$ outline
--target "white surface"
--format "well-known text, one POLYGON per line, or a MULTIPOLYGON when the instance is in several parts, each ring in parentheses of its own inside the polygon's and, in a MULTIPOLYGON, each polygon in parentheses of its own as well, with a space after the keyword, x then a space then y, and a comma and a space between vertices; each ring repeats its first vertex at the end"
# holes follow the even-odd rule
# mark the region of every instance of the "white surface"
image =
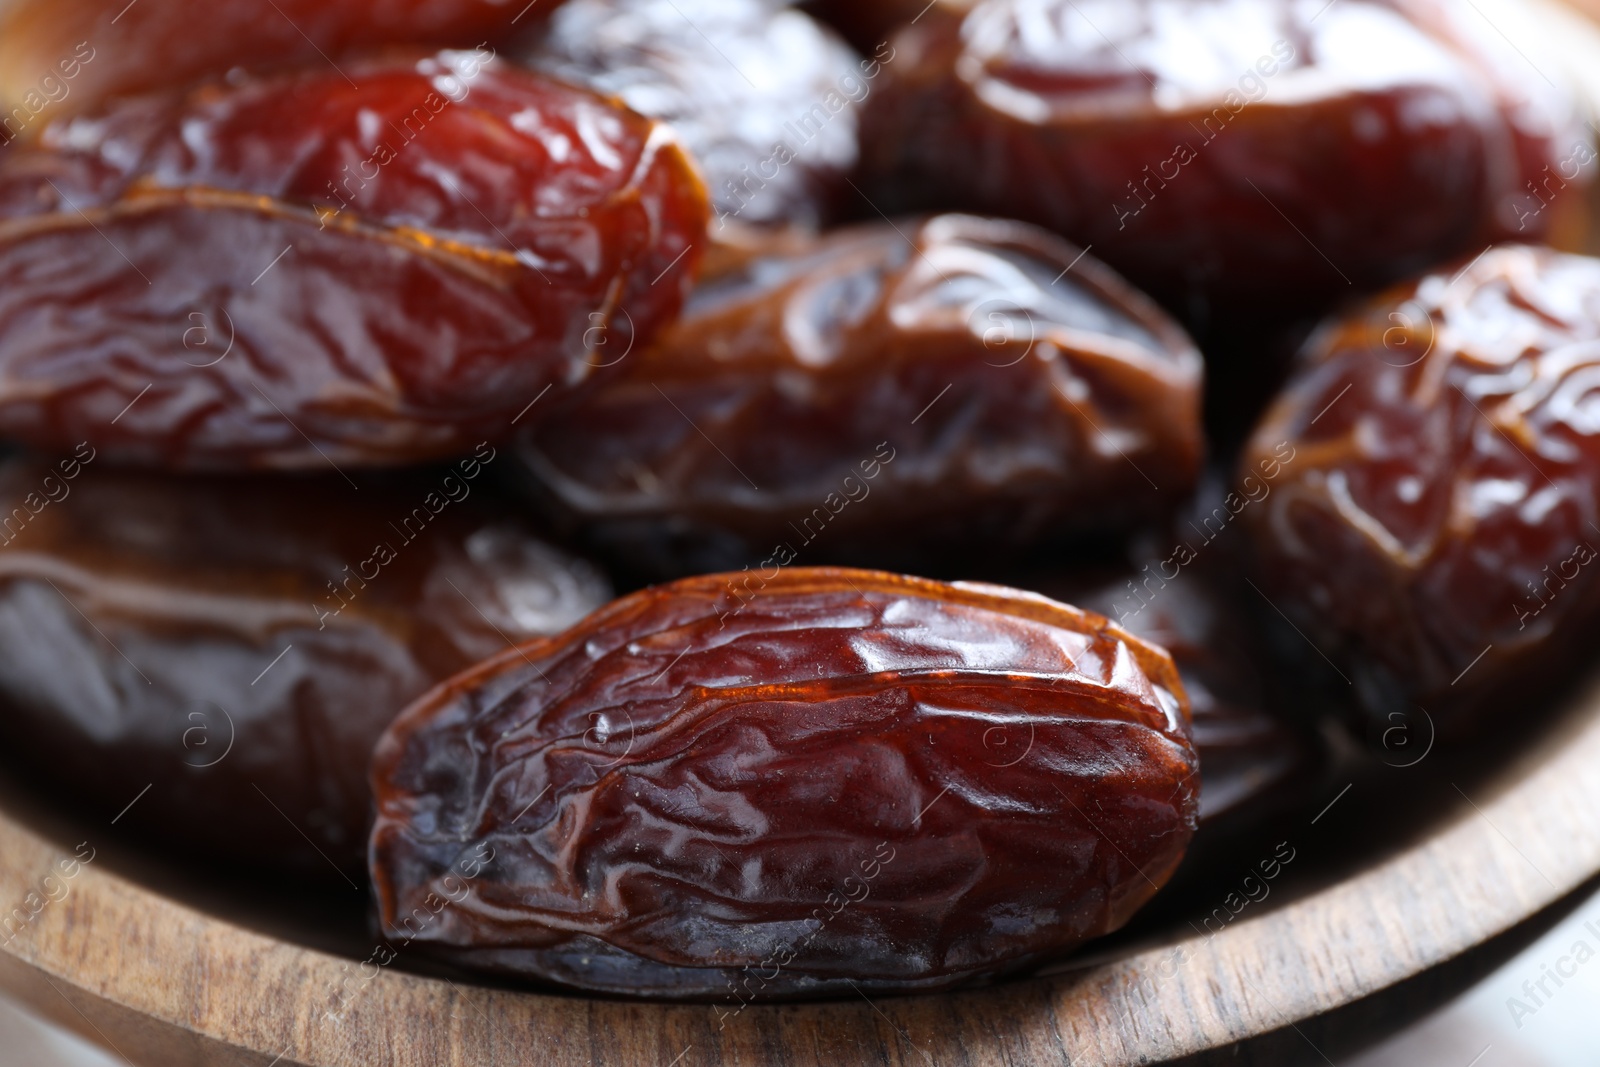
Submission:
POLYGON ((1341 1061, 1340 1067, 1595 1067, 1600 1064, 1600 897, 1598 893, 1546 936, 1460 998, 1371 1052, 1341 1061), (1559 968, 1572 976, 1551 975, 1559 968), (1581 942, 1592 956, 1577 948, 1581 942))
POLYGON ((0 996, 0 1067, 128 1067, 125 1061, 51 1024, 38 1020, 13 1001, 0 996))

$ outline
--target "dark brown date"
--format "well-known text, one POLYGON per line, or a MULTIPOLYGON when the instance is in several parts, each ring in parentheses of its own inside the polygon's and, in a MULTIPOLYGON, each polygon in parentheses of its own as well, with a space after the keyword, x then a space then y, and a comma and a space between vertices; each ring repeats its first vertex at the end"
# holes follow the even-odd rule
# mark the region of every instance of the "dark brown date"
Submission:
POLYGON ((873 198, 885 211, 941 207, 1003 213, 1046 225, 1087 246, 1137 284, 1198 323, 1229 309, 1324 307, 1352 290, 1388 283, 1510 231, 1532 241, 1545 238, 1562 212, 1531 195, 1577 203, 1576 190, 1593 177, 1594 151, 1568 92, 1520 91, 1537 73, 1466 53, 1486 39, 1423 17, 1432 3, 1388 4, 1351 0, 1325 6, 1280 0, 1230 4, 1217 0, 985 0, 966 13, 939 4, 895 38, 896 60, 867 110, 862 138, 873 198), (1548 190, 1543 163, 1567 175, 1548 190))
POLYGON ((488 59, 482 52, 386 59, 208 84, 187 92, 128 99, 48 128, 39 142, 0 156, 0 435, 65 450, 86 439, 110 461, 207 469, 379 465, 458 455, 503 432, 548 389, 552 400, 609 361, 602 353, 639 342, 676 314, 702 244, 708 210, 702 182, 666 128, 589 92, 488 59))
POLYGON ((0 6, 0 144, 36 134, 50 120, 100 102, 107 96, 182 84, 235 68, 305 61, 335 65, 349 49, 404 44, 435 47, 468 47, 496 43, 546 15, 561 0, 544 0, 525 9, 494 0, 183 0, 108 4, 95 0, 8 0, 0 6))
MULTIPOLYGON (((886 61, 891 61, 895 54, 891 46, 885 49, 895 31, 902 26, 918 19, 930 6, 928 0, 802 0, 799 7, 836 31, 855 48, 865 54, 877 54, 886 61)), ((971 6, 965 0, 961 0, 961 6, 971 6)))
POLYGON ((1163 554, 1136 566, 1095 571, 1061 571, 1029 574, 1019 585, 1106 615, 1134 635, 1169 652, 1175 662, 1189 699, 1195 745, 1200 764, 1199 837, 1207 836, 1212 825, 1235 816, 1253 824, 1314 782, 1320 754, 1303 724, 1292 723, 1281 711, 1282 696, 1273 684, 1270 652, 1251 615, 1240 602, 1232 559, 1219 559, 1220 546, 1187 567, 1177 568, 1174 557, 1163 554))
POLYGON ((1199 422, 1201 357, 1181 329, 1101 263, 1037 228, 1005 220, 943 215, 918 224, 879 224, 837 232, 801 248, 754 254, 702 280, 680 321, 620 369, 522 437, 519 451, 544 497, 619 564, 655 575, 807 559, 921 568, 956 549, 1014 549, 1057 535, 1115 531, 1164 512, 1193 487, 1204 449, 1199 422))
POLYGON ((570 0, 551 19, 548 32, 526 59, 532 65, 563 79, 614 95, 639 112, 672 124, 705 175, 719 222, 790 223, 814 228, 833 215, 857 159, 857 106, 867 95, 882 66, 878 59, 859 60, 841 40, 802 12, 757 0, 570 0))
POLYGON ((109 819, 138 796, 118 826, 202 862, 218 859, 314 877, 333 878, 330 860, 360 878, 370 807, 366 775, 372 745, 394 714, 436 682, 516 641, 560 630, 607 599, 606 583, 593 569, 542 543, 487 487, 486 465, 496 459, 488 448, 449 467, 365 480, 358 493, 336 477, 177 479, 103 469, 90 449, 56 465, 12 461, 0 468, 0 723, 8 757, 47 777, 51 790, 109 819))
POLYGON ((1469 724, 1508 693, 1525 702, 1531 684, 1558 679, 1586 619, 1599 603, 1594 562, 1600 532, 1600 260, 1521 246, 1503 246, 1408 283, 1323 326, 1302 353, 1302 367, 1259 425, 1242 461, 1246 468, 1292 450, 1271 498, 1246 513, 1266 591, 1379 716, 1429 713, 1443 733, 1469 724))
POLYGON ((1448 45, 1490 84, 1499 113, 1512 137, 1511 153, 1503 149, 1502 168, 1514 160, 1513 189, 1502 197, 1474 243, 1474 250, 1492 241, 1541 242, 1572 251, 1588 247, 1592 233, 1585 189, 1595 183, 1597 154, 1585 100, 1580 100, 1559 61, 1547 69, 1532 64, 1527 54, 1506 33, 1501 16, 1491 17, 1472 0, 1384 0, 1432 36, 1448 45))
POLYGON ((793 569, 760 579, 748 573, 695 577, 622 598, 555 639, 525 644, 445 683, 405 712, 383 736, 372 765, 379 806, 370 854, 383 931, 464 964, 601 992, 752 999, 837 991, 930 989, 1010 971, 1060 954, 1127 921, 1176 867, 1195 825, 1195 764, 1183 691, 1169 657, 1098 616, 1004 587, 933 582, 849 569, 793 569))

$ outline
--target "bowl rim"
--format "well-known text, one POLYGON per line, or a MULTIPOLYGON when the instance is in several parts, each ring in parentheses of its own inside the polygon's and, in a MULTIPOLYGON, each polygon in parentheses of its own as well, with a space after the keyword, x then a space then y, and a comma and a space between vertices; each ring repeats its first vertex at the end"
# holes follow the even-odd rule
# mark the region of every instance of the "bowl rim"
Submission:
MULTIPOLYGON (((365 963, 275 939, 170 898, 92 862, 79 865, 60 901, 48 900, 0 949, 0 989, 135 1063, 248 1063, 318 1067, 384 1063, 401 1067, 534 1061, 554 1065, 764 1062, 779 1048, 790 1063, 913 1062, 1124 1064, 1157 1062, 1224 1046, 1341 1007, 1437 966, 1529 918, 1600 871, 1600 679, 1583 688, 1532 751, 1468 796, 1436 832, 1351 876, 1278 907, 1109 961, 978 990, 918 996, 767 1005, 661 1003, 563 996, 490 987, 399 971, 374 954, 365 963)), ((41 879, 74 856, 0 809, 0 919, 41 887, 41 879)))

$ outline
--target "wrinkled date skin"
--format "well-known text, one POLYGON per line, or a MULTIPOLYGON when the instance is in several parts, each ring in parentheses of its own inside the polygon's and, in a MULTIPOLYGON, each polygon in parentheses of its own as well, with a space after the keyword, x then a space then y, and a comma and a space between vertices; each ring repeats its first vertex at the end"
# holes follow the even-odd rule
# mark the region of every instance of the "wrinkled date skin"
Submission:
POLYGON ((1169 657, 1098 616, 1000 586, 937 583, 866 570, 789 569, 755 586, 749 573, 696 577, 622 598, 554 640, 526 644, 444 684, 407 710, 382 738, 372 768, 379 805, 370 854, 383 931, 468 965, 600 992, 750 999, 832 992, 936 988, 1018 969, 1118 927, 1154 893, 1180 860, 1195 824, 1195 759, 1181 685, 1169 657))
POLYGON ((1405 4, 1413 19, 1391 5, 1355 0, 1326 5, 1288 0, 1093 0, 987 0, 966 12, 939 5, 893 40, 898 57, 868 108, 862 139, 873 198, 887 212, 928 206, 1003 213, 1046 225, 1079 242, 1194 323, 1255 309, 1260 302, 1319 310, 1356 289, 1384 285, 1508 232, 1541 241, 1562 212, 1542 209, 1529 179, 1540 178, 1539 197, 1554 197, 1536 163, 1564 169, 1567 201, 1595 174, 1593 149, 1568 93, 1499 91, 1511 67, 1465 51, 1486 41, 1453 25, 1434 31, 1422 2, 1405 4))
POLYGON ((9 756, 107 819, 141 795, 118 825, 198 861, 225 860, 303 877, 333 879, 335 862, 351 877, 362 877, 370 806, 366 772, 375 738, 403 707, 435 683, 516 641, 559 631, 608 599, 606 583, 593 569, 546 545, 488 493, 485 467, 495 454, 485 449, 447 467, 382 478, 369 474, 358 493, 336 477, 177 479, 107 469, 88 451, 57 464, 11 461, 0 469, 0 723, 9 756))
POLYGON ((705 174, 719 222, 788 223, 813 228, 837 213, 837 202, 848 189, 844 179, 857 162, 857 106, 868 94, 882 66, 876 59, 859 60, 843 42, 804 13, 758 0, 570 0, 552 17, 547 33, 525 60, 554 76, 616 96, 638 112, 670 123, 705 174))
POLYGON ((771 254, 758 252, 702 280, 681 319, 622 369, 518 440, 538 491, 621 565, 660 574, 746 565, 833 561, 920 568, 956 549, 1018 548, 1057 535, 1116 531, 1165 512, 1194 485, 1204 447, 1199 421, 1201 357, 1180 327, 1091 256, 1025 223, 942 215, 920 223, 867 225, 771 254))
POLYGON ((470 52, 344 65, 344 75, 324 65, 119 102, 100 113, 53 125, 36 144, 0 155, 0 435, 66 450, 86 439, 111 461, 185 468, 224 469, 382 465, 458 455, 504 431, 549 388, 548 403, 677 314, 709 216, 703 184, 666 128, 596 95, 470 52))
POLYGON ((1200 837, 1221 820, 1256 822, 1313 784, 1321 758, 1313 739, 1282 715, 1275 704, 1279 697, 1263 667, 1270 655, 1252 619, 1239 602, 1231 561, 1212 558, 1177 573, 1163 559, 1111 571, 1036 573, 1017 584, 1106 615, 1132 634, 1167 651, 1175 662, 1190 704, 1193 740, 1200 759, 1200 837))
POLYGON ((1508 694, 1525 703, 1530 685, 1558 678, 1597 603, 1600 492, 1600 261, 1513 244, 1408 283, 1325 325, 1302 352, 1303 365, 1258 427, 1240 462, 1247 469, 1287 441, 1295 452, 1271 497, 1246 514, 1265 588, 1322 652, 1340 664, 1366 706, 1381 717, 1426 711, 1444 733, 1470 725, 1508 694))
POLYGON ((519 5, 482 0, 163 0, 159 3, 106 4, 96 0, 3 0, 0 4, 0 144, 35 135, 48 121, 102 101, 106 96, 184 84, 234 68, 298 62, 330 63, 351 49, 404 44, 434 47, 468 47, 497 43, 546 14, 561 0, 543 0, 517 20, 519 5))

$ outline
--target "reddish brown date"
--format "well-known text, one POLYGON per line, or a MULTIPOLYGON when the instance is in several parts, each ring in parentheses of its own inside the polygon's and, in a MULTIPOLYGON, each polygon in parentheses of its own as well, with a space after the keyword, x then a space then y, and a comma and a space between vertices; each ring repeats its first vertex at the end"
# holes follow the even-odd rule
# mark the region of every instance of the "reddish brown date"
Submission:
POLYGON ((1164 552, 1138 565, 1098 572, 1068 571, 1030 574, 1020 585, 1103 614, 1139 638, 1165 649, 1174 659, 1190 703, 1194 742, 1200 760, 1199 837, 1208 837, 1214 824, 1237 816, 1241 823, 1257 823, 1315 783, 1320 754, 1305 730, 1284 716, 1269 664, 1271 655, 1252 618, 1238 599, 1233 560, 1219 558, 1220 546, 1187 568, 1176 568, 1164 552))
POLYGON ((1265 589, 1379 716, 1429 714, 1443 731, 1468 724, 1510 693, 1525 701, 1530 685, 1558 678, 1596 605, 1600 505, 1600 261, 1521 246, 1503 246, 1395 289, 1321 328, 1302 354, 1303 366, 1257 428, 1241 462, 1247 468, 1293 449, 1271 497, 1247 513, 1265 589))
POLYGON ((1026 967, 1122 925, 1174 870, 1194 829, 1195 763, 1182 688, 1169 657, 1096 615, 998 586, 951 585, 863 570, 794 569, 753 584, 750 573, 691 578, 622 598, 554 640, 526 644, 446 683, 408 709, 382 738, 372 768, 380 807, 370 852, 383 932, 467 965, 605 992, 751 999, 814 993, 935 988, 1026 967))
POLYGON ((1411 19, 1389 4, 1352 0, 1324 6, 1279 0, 1229 4, 1216 0, 985 0, 966 13, 939 5, 894 40, 898 58, 868 109, 863 137, 874 200, 885 210, 937 206, 1004 213, 1047 225, 1080 243, 1192 320, 1260 304, 1321 308, 1355 288, 1385 284, 1508 231, 1542 240, 1561 213, 1532 196, 1542 163, 1567 171, 1565 201, 1593 176, 1593 150, 1568 93, 1535 91, 1513 96, 1536 72, 1467 53, 1486 39, 1422 17, 1432 4, 1408 3, 1411 19))
POLYGON ((1201 360, 1187 336, 1152 303, 1091 257, 1031 225, 963 216, 939 216, 919 224, 875 225, 837 232, 801 248, 755 254, 702 280, 680 321, 620 369, 523 437, 520 451, 545 499, 622 565, 658 574, 803 559, 920 567, 959 548, 1015 549, 1053 536, 1117 530, 1166 511, 1193 486, 1204 449, 1199 421, 1201 360))
POLYGON ((516 641, 560 630, 607 599, 606 583, 593 569, 543 544, 487 487, 491 449, 447 467, 364 481, 358 493, 336 477, 176 479, 105 469, 89 449, 55 465, 13 461, 0 468, 0 724, 8 755, 80 806, 108 819, 139 797, 117 825, 203 864, 220 859, 302 876, 334 878, 330 861, 360 878, 370 811, 366 774, 373 743, 395 713, 436 682, 516 641))
POLYGON ((882 68, 877 59, 859 60, 841 40, 800 11, 755 0, 570 0, 551 19, 548 32, 527 57, 528 63, 555 76, 617 96, 637 111, 672 124, 705 175, 719 222, 790 223, 814 228, 836 212, 838 200, 849 189, 844 179, 857 162, 857 110, 882 68))
POLYGON ((459 454, 504 431, 549 388, 546 404, 608 362, 601 352, 646 337, 677 312, 701 244, 708 211, 702 183, 666 128, 594 94, 469 53, 441 53, 207 84, 191 91, 126 100, 49 128, 39 143, 0 156, 0 435, 67 450, 85 439, 112 461, 210 469, 391 464, 459 454))
POLYGON ((1496 105, 1512 137, 1512 151, 1502 156, 1502 168, 1514 159, 1513 189, 1497 203, 1473 249, 1487 242, 1512 240, 1545 243, 1572 250, 1588 247, 1591 230, 1585 189, 1595 181, 1597 155, 1586 103, 1578 97, 1559 62, 1547 71, 1531 64, 1528 56, 1505 32, 1501 17, 1491 18, 1472 0, 1385 0, 1414 23, 1450 47, 1491 85, 1496 105))
POLYGON ((471 47, 495 43, 541 18, 561 0, 544 0, 529 7, 492 0, 172 0, 109 4, 94 0, 7 0, 0 4, 0 144, 37 134, 47 122, 117 94, 183 84, 234 68, 303 61, 333 64, 349 49, 402 44, 437 47, 471 47))

